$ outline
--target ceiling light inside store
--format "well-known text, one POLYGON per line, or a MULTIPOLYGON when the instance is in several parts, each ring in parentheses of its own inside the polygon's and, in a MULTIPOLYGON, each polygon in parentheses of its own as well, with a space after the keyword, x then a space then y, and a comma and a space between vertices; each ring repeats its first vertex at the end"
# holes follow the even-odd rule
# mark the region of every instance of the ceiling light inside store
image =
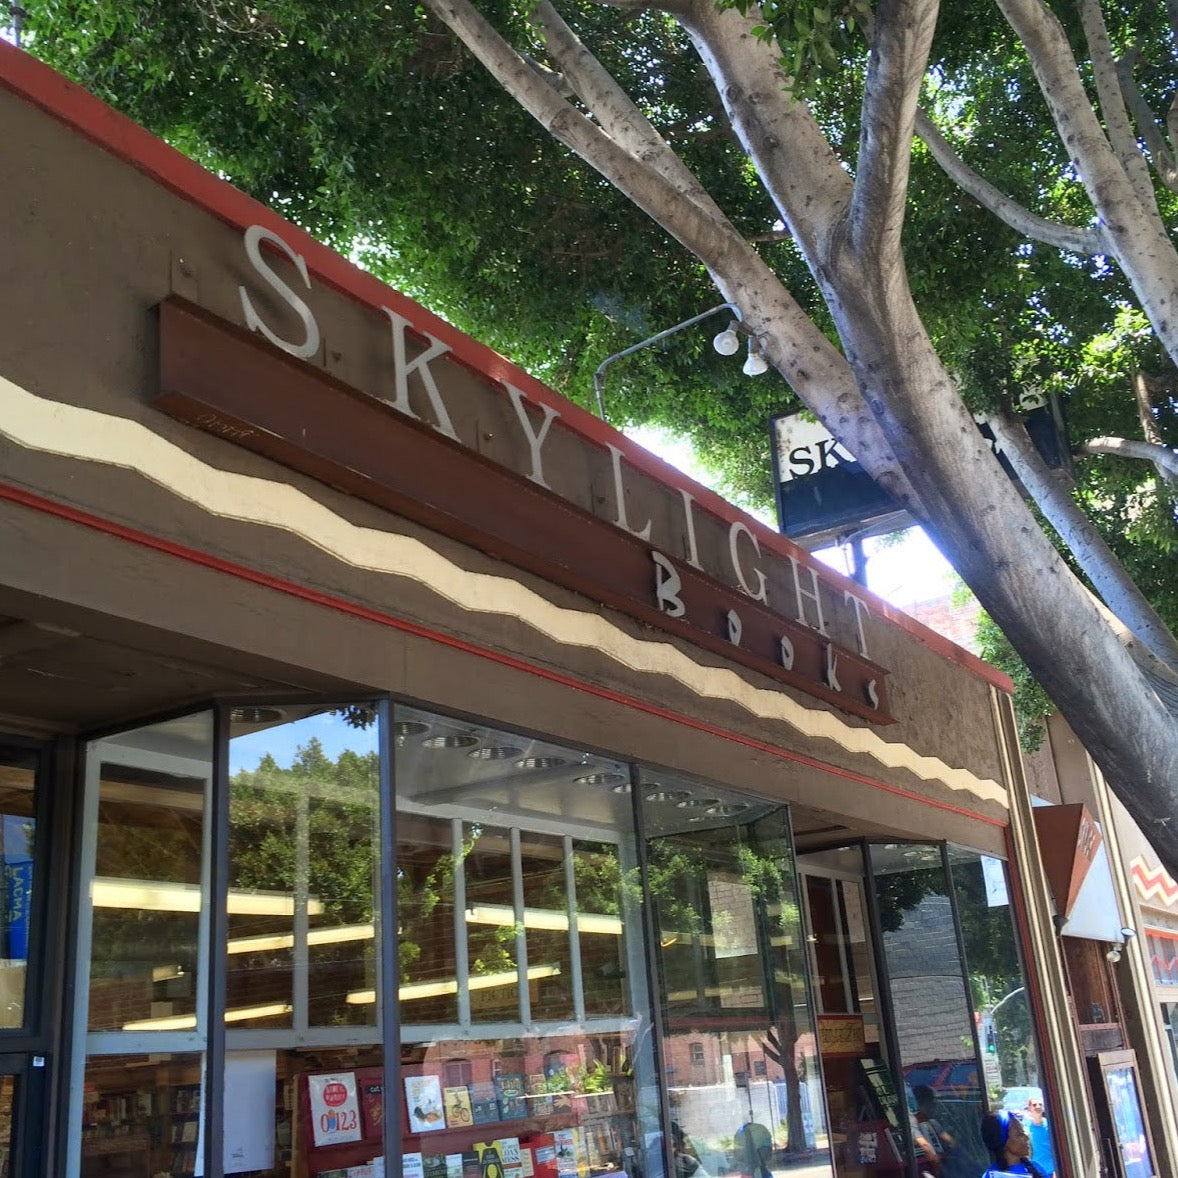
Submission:
POLYGON ((749 805, 745 803, 725 803, 727 804, 712 805, 705 809, 705 814, 710 817, 731 817, 742 813, 749 809, 749 805))
POLYGON ((231 709, 230 718, 233 723, 255 725, 277 723, 285 718, 285 714, 282 710, 270 707, 244 706, 231 709))
POLYGON ((404 745, 408 738, 424 734, 429 731, 429 725, 423 722, 403 720, 396 720, 390 726, 391 734, 394 741, 399 747, 404 745))
POLYGON ((576 777, 573 781, 577 784, 586 785, 612 785, 627 781, 626 775, 615 772, 596 772, 576 777))
MULTIPOLYGON (((414 983, 405 983, 399 987, 398 995, 401 1002, 455 994, 459 991, 456 979, 450 979, 445 981, 414 983)), ((494 974, 469 976, 466 989, 475 990, 517 986, 519 982, 519 971, 512 970, 494 974)), ((562 972, 557 965, 531 966, 527 970, 527 980, 531 981, 558 976, 562 972)), ((346 1002, 352 1005, 367 1005, 375 1003, 375 989, 348 992, 346 1002)))
MULTIPOLYGON (((375 938, 375 929, 372 923, 311 930, 306 935, 306 945, 313 946, 371 940, 375 938)), ((274 951, 293 948, 295 939, 293 934, 266 934, 230 939, 227 943, 227 952, 232 955, 245 953, 274 951)))
POLYGON ((612 788, 612 792, 621 795, 629 795, 632 791, 631 783, 627 781, 621 784, 614 785, 612 788))
MULTIPOLYGON (((134 1021, 123 1025, 123 1031, 158 1031, 194 1029, 197 1025, 196 1015, 179 1015, 177 1016, 164 1016, 134 1021)), ((290 1014, 293 1008, 289 1003, 274 1003, 225 1010, 225 1022, 238 1022, 256 1019, 278 1017, 290 1014)))
MULTIPOLYGON (((511 905, 482 904, 466 909, 466 919, 468 923, 510 927, 517 923, 515 911, 511 905)), ((569 917, 567 913, 556 910, 524 908, 522 922, 525 928, 542 930, 565 931, 569 930, 569 917)), ((622 923, 620 918, 611 915, 577 912, 576 917, 578 932, 597 933, 618 936, 622 935, 622 923)))
POLYGON ((685 790, 666 789, 659 787, 651 789, 648 786, 649 791, 644 796, 645 802, 658 802, 679 804, 690 799, 690 793, 685 790))
POLYGON ((544 769, 560 767, 569 763, 565 757, 551 756, 529 756, 515 762, 515 767, 522 769, 544 769))
MULTIPOLYGON (((90 891, 92 905, 96 908, 137 909, 157 911, 197 913, 201 910, 202 892, 201 885, 99 877, 92 881, 90 891)), ((227 912, 231 915, 258 915, 293 916, 295 908, 294 897, 287 893, 267 893, 230 890, 227 897, 227 912)), ((306 907, 309 916, 321 915, 324 910, 322 900, 309 896, 306 907)))
POLYGON ((677 807, 683 809, 706 809, 720 805, 720 799, 716 798, 689 798, 676 803, 677 807))
POLYGON ((520 747, 501 745, 488 745, 471 751, 468 755, 471 759, 492 761, 509 760, 520 756, 524 750, 520 747))
POLYGON ((448 733, 429 737, 422 742, 422 747, 433 749, 455 749, 470 748, 479 744, 479 738, 469 733, 448 733))

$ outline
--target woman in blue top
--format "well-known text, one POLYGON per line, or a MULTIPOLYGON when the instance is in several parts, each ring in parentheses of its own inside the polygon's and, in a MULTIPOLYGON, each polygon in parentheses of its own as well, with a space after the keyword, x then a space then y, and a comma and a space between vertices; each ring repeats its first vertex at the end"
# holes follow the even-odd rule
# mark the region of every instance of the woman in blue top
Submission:
POLYGON ((984 1117, 981 1126, 982 1140, 991 1153, 993 1163, 983 1178, 1000 1178, 1005 1175, 1029 1175, 1033 1178, 1045 1178, 1043 1170, 1030 1159, 1031 1145, 1028 1134, 1020 1121, 1004 1109, 984 1117))

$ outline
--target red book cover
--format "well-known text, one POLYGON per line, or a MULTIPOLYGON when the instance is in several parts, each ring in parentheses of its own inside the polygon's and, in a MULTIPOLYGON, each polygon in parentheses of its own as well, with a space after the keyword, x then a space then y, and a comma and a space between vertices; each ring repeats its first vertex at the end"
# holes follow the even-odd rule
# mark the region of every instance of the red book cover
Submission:
POLYGON ((380 1069, 362 1069, 358 1074, 358 1079, 364 1138, 373 1141, 382 1140, 384 1116, 384 1095, 383 1074, 380 1069))

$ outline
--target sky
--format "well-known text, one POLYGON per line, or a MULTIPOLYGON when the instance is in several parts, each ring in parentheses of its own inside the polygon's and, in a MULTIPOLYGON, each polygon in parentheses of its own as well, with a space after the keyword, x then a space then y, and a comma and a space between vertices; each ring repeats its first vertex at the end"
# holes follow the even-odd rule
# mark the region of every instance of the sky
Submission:
MULTIPOLYGON (((915 527, 906 531, 898 543, 891 537, 879 537, 866 540, 868 587, 881 598, 899 607, 944 596, 956 586, 957 580, 951 567, 922 529, 915 527)), ((624 430, 627 436, 705 486, 718 490, 716 477, 698 462, 688 441, 653 427, 635 427, 624 430)), ((815 555, 829 566, 847 575, 851 575, 850 547, 819 550, 815 555)), ((776 529, 777 521, 772 511, 754 512, 763 522, 776 529)))

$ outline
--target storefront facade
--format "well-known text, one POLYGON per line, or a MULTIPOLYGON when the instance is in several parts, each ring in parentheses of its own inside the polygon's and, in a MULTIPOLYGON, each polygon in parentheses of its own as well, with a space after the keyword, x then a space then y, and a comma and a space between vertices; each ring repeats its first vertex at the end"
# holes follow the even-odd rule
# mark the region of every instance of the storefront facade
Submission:
POLYGON ((10 1174, 155 1175, 169 1173, 496 1178, 693 1175, 982 1173, 977 1120, 1022 1083, 1050 1093, 1060 1174, 1088 1151, 1079 1066, 1066 1019, 1033 829, 1003 677, 900 616, 531 379, 12 49, 0 45, 0 113, 9 161, 0 298, 0 511, 9 541, 0 573, 0 817, 7 889, 0 1092, 10 1174))

